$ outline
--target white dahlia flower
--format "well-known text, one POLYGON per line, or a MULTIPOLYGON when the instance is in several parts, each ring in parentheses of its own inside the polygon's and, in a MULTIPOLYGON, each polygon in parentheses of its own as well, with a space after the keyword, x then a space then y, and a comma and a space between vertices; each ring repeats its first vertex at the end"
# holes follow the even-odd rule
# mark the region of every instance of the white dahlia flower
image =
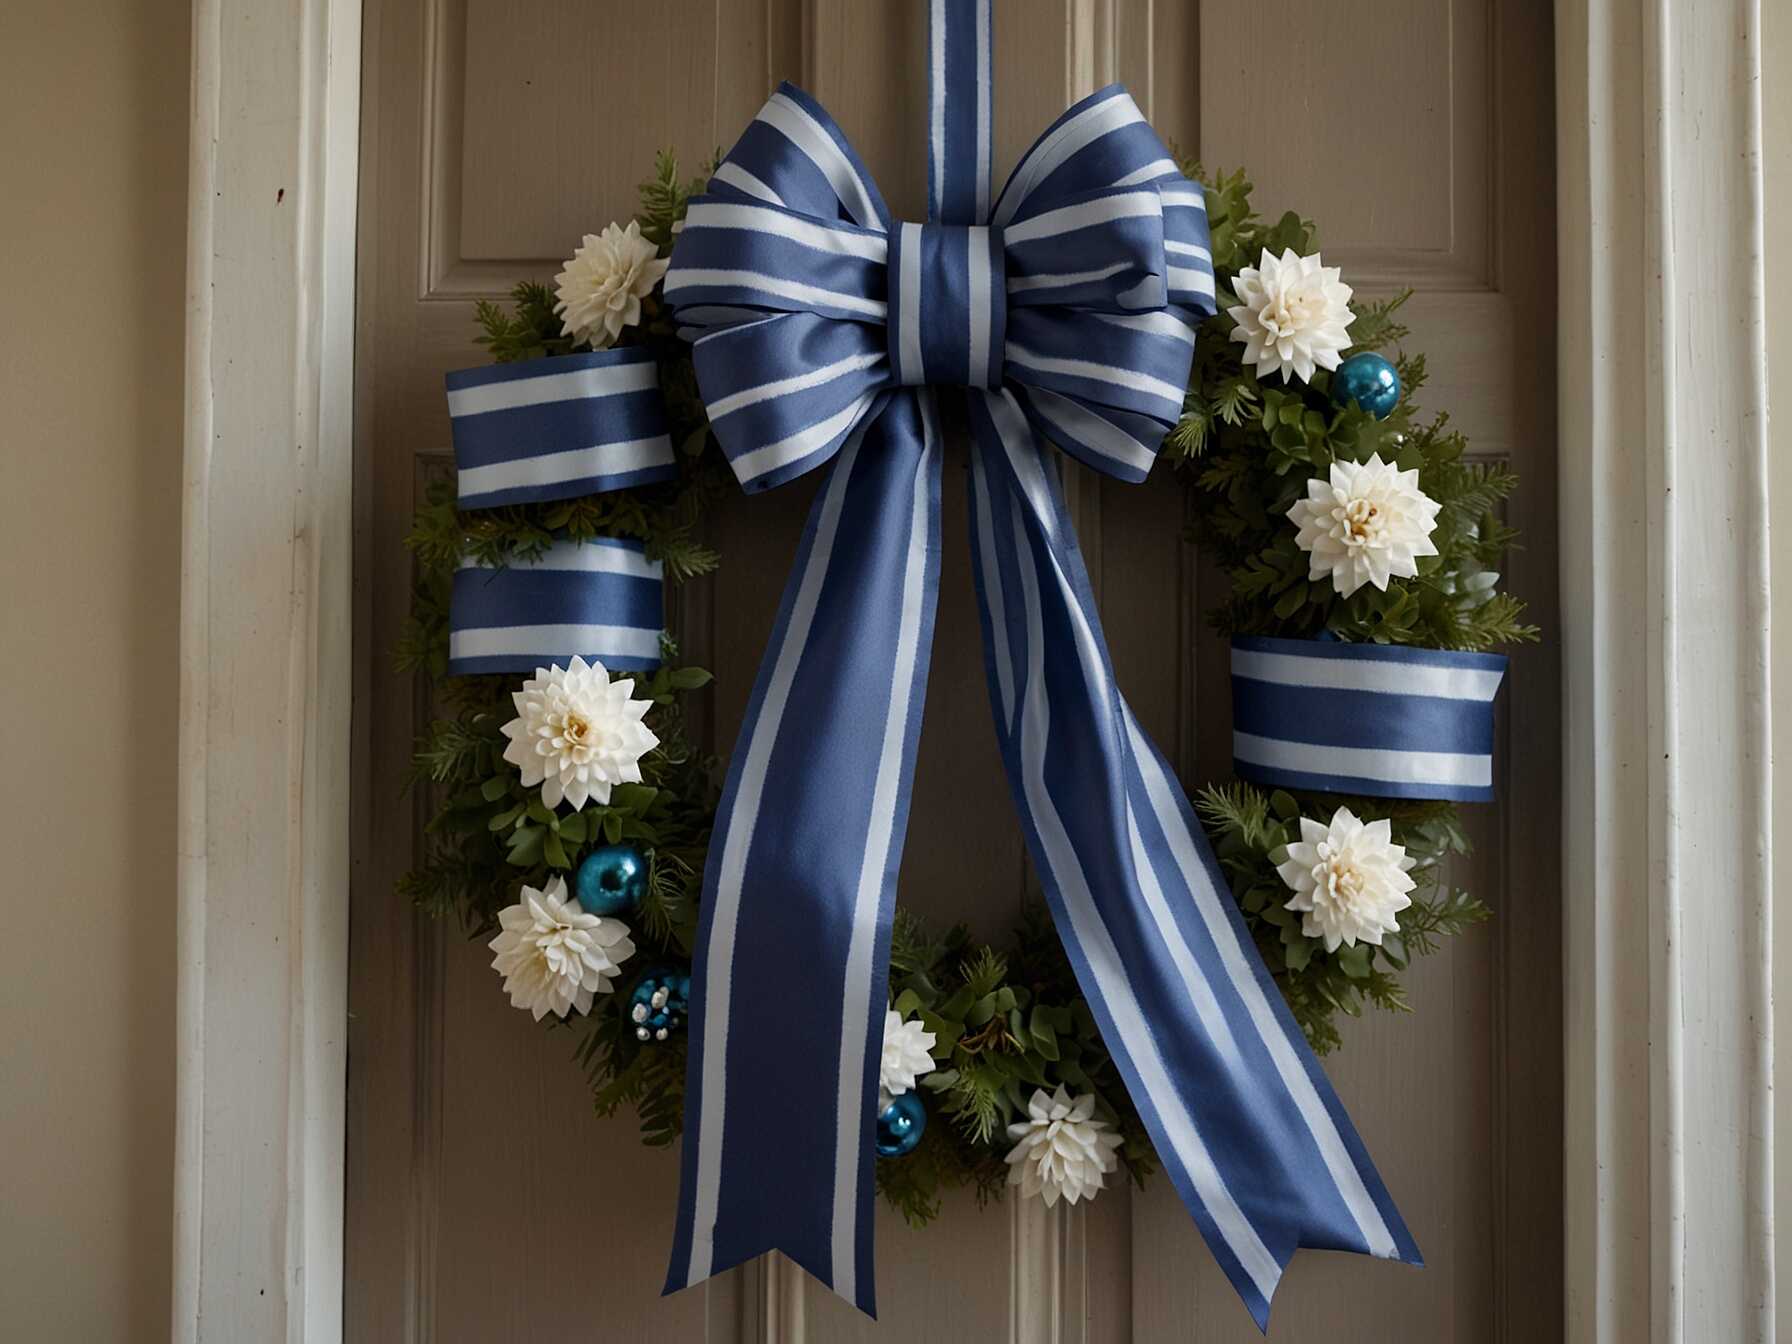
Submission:
POLYGON ((905 1021, 897 1011, 891 1009, 886 1011, 880 1070, 880 1089, 891 1097, 906 1093, 915 1087, 918 1076, 931 1072, 937 1065, 929 1052, 936 1042, 935 1034, 926 1030, 919 1020, 905 1021))
POLYGON ((1297 545, 1309 554, 1309 579, 1317 580, 1329 574, 1337 592, 1347 598, 1366 582, 1385 592, 1390 577, 1412 577, 1417 574, 1416 557, 1438 554, 1431 538, 1440 506, 1418 488, 1418 470, 1401 471, 1375 454, 1365 463, 1333 462, 1327 479, 1309 479, 1307 498, 1297 501, 1285 515, 1298 527, 1297 545))
POLYGON ((1017 1142, 1005 1159, 1010 1166, 1009 1184, 1020 1186, 1024 1196, 1042 1196, 1048 1208, 1062 1196, 1070 1205, 1092 1197, 1103 1187, 1103 1175, 1117 1168, 1115 1152, 1122 1142, 1120 1135, 1110 1131, 1107 1122, 1094 1117, 1095 1096, 1088 1093, 1072 1100, 1061 1083, 1052 1096, 1037 1088, 1028 1104, 1028 1120, 1008 1126, 1008 1137, 1017 1142))
POLYGON ((641 722, 652 702, 632 699, 633 679, 611 680, 601 663, 588 664, 575 655, 568 668, 542 668, 512 697, 518 714, 500 730, 510 741, 503 758, 519 768, 524 787, 540 785, 543 804, 555 809, 564 797, 577 810, 589 800, 608 804, 613 784, 641 781, 639 759, 658 744, 658 737, 641 722))
POLYGON ((1232 286, 1240 302, 1226 311, 1236 324, 1230 339, 1245 344, 1244 363, 1254 366, 1260 380, 1280 370, 1284 383, 1293 381, 1290 372, 1309 383, 1316 368, 1335 369, 1350 341, 1346 330, 1354 318, 1347 305, 1353 290, 1340 281, 1340 269, 1323 267, 1318 253, 1303 258, 1286 248, 1279 259, 1264 249, 1258 266, 1241 268, 1232 286))
POLYGON ((537 1022, 550 1012, 563 1017, 573 1010, 588 1014, 595 993, 610 993, 621 963, 635 952, 627 926, 618 920, 587 914, 569 896, 563 878, 553 877, 542 891, 524 885, 520 902, 499 912, 501 932, 487 944, 496 953, 492 965, 504 978, 504 987, 513 1006, 528 1010, 537 1022))
POLYGON ((1287 846, 1287 860, 1276 868, 1279 876, 1294 894, 1284 908, 1303 914, 1302 934, 1323 939, 1327 952, 1362 942, 1379 946, 1385 933, 1397 931, 1396 914, 1412 904, 1408 894, 1416 885, 1407 872, 1415 865, 1402 846, 1391 843, 1391 827, 1387 819, 1364 823, 1345 807, 1336 809, 1329 826, 1305 817, 1300 818, 1301 840, 1287 846))
POLYGON ((582 244, 555 277, 557 300, 554 311, 562 317, 564 333, 601 350, 613 345, 623 327, 640 322, 642 298, 649 294, 665 273, 670 262, 658 258, 656 245, 642 237, 638 223, 631 220, 625 229, 612 222, 600 235, 585 235, 582 244))

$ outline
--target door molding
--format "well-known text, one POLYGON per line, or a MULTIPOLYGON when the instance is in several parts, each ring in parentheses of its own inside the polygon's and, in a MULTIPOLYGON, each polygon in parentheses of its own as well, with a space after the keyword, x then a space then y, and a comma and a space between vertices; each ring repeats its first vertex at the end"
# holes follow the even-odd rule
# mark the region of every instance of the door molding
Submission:
POLYGON ((276 7, 244 0, 193 0, 187 279, 179 792, 177 1070, 172 1337, 180 1344, 327 1344, 341 1338, 343 1154, 350 796, 353 309, 360 26, 360 0, 297 0, 276 7))
MULTIPOLYGON (((1728 0, 1693 26, 1663 0, 1559 0, 1557 30, 1564 732, 1568 1337, 1676 1342, 1689 1337, 1764 1340, 1772 1336, 1768 741, 1765 397, 1758 3, 1728 0)), ((332 1341, 340 1337, 343 1080, 350 807, 353 273, 359 82, 360 0, 297 0, 277 14, 243 0, 195 0, 189 214, 180 789, 178 1072, 173 1334, 177 1341, 332 1341)))
POLYGON ((1767 483, 1759 0, 1715 0, 1696 16, 1666 0, 1560 0, 1557 12, 1564 754, 1567 1337, 1595 1341, 1769 1340, 1773 1335, 1767 483))

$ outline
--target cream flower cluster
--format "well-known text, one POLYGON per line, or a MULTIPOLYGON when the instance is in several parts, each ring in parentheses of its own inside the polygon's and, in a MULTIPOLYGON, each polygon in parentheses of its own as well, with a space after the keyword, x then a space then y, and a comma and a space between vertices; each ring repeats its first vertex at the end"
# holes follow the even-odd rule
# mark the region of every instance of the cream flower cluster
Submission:
POLYGON ((1364 823, 1347 808, 1339 806, 1328 825, 1305 817, 1300 818, 1301 840, 1287 846, 1287 860, 1276 869, 1283 882, 1294 894, 1284 908, 1303 914, 1302 934, 1322 939, 1328 952, 1361 942, 1379 946, 1385 934, 1397 931, 1397 914, 1412 904, 1408 894, 1416 885, 1408 872, 1415 865, 1402 846, 1391 843, 1391 825, 1386 819, 1364 823))
POLYGON ((1226 310, 1236 323, 1230 338, 1245 345, 1243 362, 1254 367, 1260 380, 1280 371, 1285 383, 1292 381, 1291 373, 1310 383, 1316 368, 1335 369, 1350 341, 1346 330, 1354 318, 1348 306, 1353 290, 1340 281, 1340 268, 1323 266, 1318 253, 1303 258, 1287 248, 1278 259, 1265 248, 1258 266, 1241 268, 1232 287, 1240 302, 1226 310))
POLYGON ((1417 574, 1416 557, 1439 554, 1431 539, 1440 506, 1418 488, 1418 470, 1401 471, 1375 454, 1365 463, 1334 461, 1326 479, 1309 479, 1307 497, 1296 502, 1285 515, 1298 527, 1297 545, 1309 554, 1309 579, 1316 580, 1329 575, 1336 591, 1347 598, 1366 582, 1385 592, 1390 577, 1413 577, 1417 574))
POLYGON ((636 951, 625 923, 590 914, 569 897, 564 879, 554 876, 543 889, 523 886, 520 901, 499 913, 500 933, 487 944, 495 954, 492 965, 504 978, 504 988, 513 1006, 527 1010, 537 1022, 548 1014, 589 1013, 595 994, 611 992, 621 964, 636 951))
POLYGON ((880 1090, 891 1097, 904 1094, 914 1088, 918 1077, 932 1071, 937 1066, 930 1052, 936 1043, 936 1035, 926 1030, 919 1020, 905 1021, 899 1012, 891 1008, 886 1014, 880 1066, 880 1090))
POLYGON ((581 245, 556 276, 556 313, 562 317, 564 333, 599 350, 611 347, 624 327, 640 322, 642 302, 664 275, 670 262, 659 258, 657 247, 642 236, 638 223, 631 220, 626 229, 612 222, 600 235, 585 235, 581 245))
POLYGON ((1094 1116, 1095 1096, 1087 1093, 1072 1100, 1061 1083, 1051 1096, 1036 1088, 1029 1103, 1027 1120, 1007 1126, 1008 1137, 1017 1142, 1005 1159, 1010 1168, 1009 1184, 1019 1186, 1024 1196, 1041 1196, 1049 1208, 1061 1198, 1071 1204, 1093 1197, 1103 1186, 1103 1174, 1114 1171, 1119 1163, 1114 1153, 1123 1140, 1106 1122, 1094 1116))
POLYGON ((510 741, 502 758, 519 768, 524 787, 540 785, 543 804, 554 809, 563 799, 579 809, 588 801, 608 804, 614 784, 641 781, 639 758, 659 744, 657 736, 641 722, 652 702, 632 699, 633 679, 612 680, 601 663, 588 664, 575 655, 567 668, 542 668, 512 697, 518 715, 500 729, 510 741))

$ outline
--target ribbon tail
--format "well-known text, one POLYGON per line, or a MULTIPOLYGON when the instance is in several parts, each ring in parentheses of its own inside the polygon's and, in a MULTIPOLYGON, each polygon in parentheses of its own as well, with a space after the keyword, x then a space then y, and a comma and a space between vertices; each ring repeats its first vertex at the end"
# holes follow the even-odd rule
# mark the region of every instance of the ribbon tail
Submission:
POLYGON ((1052 466, 1011 392, 971 397, 974 434, 972 522, 974 558, 992 698, 1010 784, 1055 921, 1090 1006, 1169 1176, 1216 1258, 1262 1329, 1283 1270, 1299 1246, 1347 1250, 1418 1264, 1418 1249, 1260 958, 1183 791, 1163 757, 1145 736, 1116 687, 1094 600, 1052 466))
POLYGON ((935 612, 940 554, 940 446, 930 394, 894 396, 844 444, 813 507, 734 751, 709 850, 693 976, 680 1203, 666 1292, 690 1285, 769 1249, 779 1249, 869 1315, 875 1312, 873 1241, 875 1101, 887 987, 895 882, 907 821, 935 612))

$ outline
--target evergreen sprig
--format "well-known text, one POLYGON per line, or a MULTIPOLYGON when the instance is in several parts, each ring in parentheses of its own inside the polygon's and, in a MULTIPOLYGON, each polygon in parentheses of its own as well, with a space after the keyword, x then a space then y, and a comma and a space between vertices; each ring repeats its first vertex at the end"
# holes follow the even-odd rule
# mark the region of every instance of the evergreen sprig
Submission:
MULTIPOLYGON (((1421 420, 1412 401, 1427 375, 1423 355, 1396 354, 1403 398, 1390 417, 1379 421, 1356 407, 1331 404, 1329 374, 1319 370, 1310 383, 1262 382, 1244 361, 1226 309, 1237 304, 1232 286, 1240 268, 1256 264, 1264 251, 1309 254, 1319 246, 1314 224, 1289 211, 1271 224, 1251 207, 1251 185, 1241 172, 1205 176, 1198 164, 1187 166, 1205 185, 1220 311, 1198 329, 1193 369, 1183 415, 1165 440, 1165 453, 1187 474, 1200 500, 1191 535, 1215 556, 1230 581, 1230 597, 1208 614, 1221 633, 1308 637, 1327 630, 1341 639, 1478 651, 1538 638, 1537 628, 1522 621, 1523 602, 1497 589, 1498 568, 1515 537, 1500 515, 1517 478, 1500 464, 1468 459, 1466 441, 1444 415, 1421 420), (1432 540, 1439 554, 1419 559, 1417 577, 1391 579, 1385 592, 1366 586, 1344 599, 1327 579, 1313 580, 1287 511, 1335 461, 1364 462, 1374 453, 1403 470, 1418 469, 1420 488, 1441 506, 1432 540)), ((1399 317, 1407 292, 1383 299, 1353 302, 1352 352, 1395 348, 1411 333, 1399 317)))
POLYGON ((1456 934, 1490 917, 1488 909, 1470 894, 1447 883, 1446 860, 1467 854, 1470 846, 1454 805, 1435 801, 1407 801, 1263 790, 1250 784, 1234 783, 1201 789, 1194 802, 1258 948, 1310 1044, 1320 1054, 1328 1053, 1342 1043, 1335 1014, 1359 1016, 1366 1005, 1393 1011, 1410 1011, 1400 980, 1412 958, 1437 951, 1439 938, 1456 934), (1398 932, 1386 935, 1379 947, 1362 941, 1328 952, 1322 940, 1303 934, 1301 916, 1286 908, 1290 892, 1275 870, 1287 858, 1286 846, 1300 839, 1300 817, 1327 822, 1340 804, 1365 821, 1389 820, 1392 840, 1413 860, 1411 905, 1397 916, 1398 932))

